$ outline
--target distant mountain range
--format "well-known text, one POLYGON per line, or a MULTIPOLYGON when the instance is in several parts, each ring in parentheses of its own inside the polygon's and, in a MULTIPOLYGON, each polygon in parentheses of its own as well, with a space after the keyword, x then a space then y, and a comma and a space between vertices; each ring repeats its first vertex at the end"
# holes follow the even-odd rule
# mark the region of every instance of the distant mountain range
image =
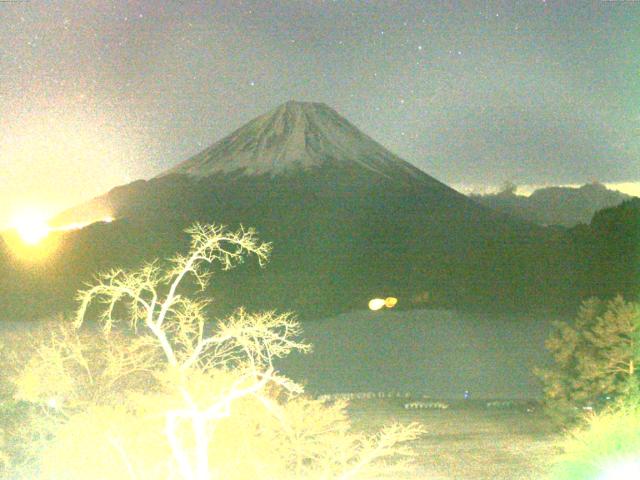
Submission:
POLYGON ((189 246, 183 230, 195 221, 256 227, 262 240, 273 242, 272 259, 265 270, 249 263, 231 272, 215 276, 210 292, 216 315, 240 305, 255 308, 275 308, 298 311, 305 318, 316 318, 364 308, 371 297, 392 295, 399 298, 398 308, 544 309, 573 308, 585 294, 597 293, 598 280, 591 275, 599 261, 586 264, 582 249, 591 247, 583 232, 579 242, 566 230, 547 228, 493 210, 453 190, 385 149, 325 104, 289 102, 243 126, 199 154, 148 181, 140 180, 114 189, 53 219, 54 226, 82 222, 109 215, 116 219, 110 223, 97 223, 77 231, 60 233, 55 254, 45 261, 32 265, 15 259, 6 244, 0 248, 0 317, 32 317, 72 307, 73 293, 98 271, 115 266, 131 268, 146 260, 165 258, 189 246))
POLYGON ((518 195, 514 192, 514 188, 508 188, 499 193, 482 195, 471 195, 472 198, 482 204, 495 210, 524 220, 542 225, 559 225, 571 227, 580 223, 589 223, 596 212, 601 209, 615 206, 631 198, 629 195, 610 189, 601 184, 597 183, 586 184, 578 188, 568 187, 547 187, 536 190, 529 196, 518 195))

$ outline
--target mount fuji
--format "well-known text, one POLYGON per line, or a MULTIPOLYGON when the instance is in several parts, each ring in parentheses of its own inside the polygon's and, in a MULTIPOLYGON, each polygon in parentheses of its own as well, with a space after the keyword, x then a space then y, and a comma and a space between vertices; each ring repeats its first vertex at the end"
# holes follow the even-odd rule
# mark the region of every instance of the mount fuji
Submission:
POLYGON ((378 183, 393 182, 397 187, 428 188, 440 191, 445 195, 461 198, 459 194, 400 158, 360 131, 326 104, 290 101, 269 112, 256 118, 195 156, 159 174, 149 182, 139 181, 113 190, 84 204, 63 212, 52 221, 56 225, 87 221, 96 216, 95 212, 109 211, 121 216, 134 206, 127 194, 143 186, 170 183, 178 177, 187 178, 193 183, 237 182, 240 178, 277 183, 283 179, 295 183, 297 177, 316 177, 316 184, 329 190, 340 188, 349 189, 378 183))
POLYGON ((268 174, 272 176, 324 166, 341 167, 357 166, 374 175, 390 178, 403 176, 410 178, 427 178, 422 172, 393 154, 356 128, 332 109, 324 104, 289 101, 270 112, 255 119, 194 157, 160 175, 183 174, 198 177, 207 177, 215 174, 241 171, 248 175, 268 174))
MULTIPOLYGON (((84 222, 106 213, 116 219, 110 224, 96 224, 68 234, 55 259, 35 272, 17 272, 31 289, 42 288, 54 303, 73 296, 73 291, 96 272, 112 266, 133 267, 153 258, 164 258, 188 246, 183 230, 195 221, 255 227, 261 239, 274 243, 271 261, 264 270, 248 263, 228 274, 214 276, 210 294, 220 311, 240 305, 256 308, 284 308, 312 318, 366 307, 370 297, 396 296, 399 308, 454 307, 513 309, 560 304, 568 298, 576 298, 567 289, 574 284, 564 239, 557 232, 497 213, 460 194, 387 150, 325 104, 290 101, 255 119, 198 154, 151 179, 132 182, 64 212, 53 220, 53 226, 84 222)), ((28 307, 28 291, 13 295, 28 307)), ((38 304, 50 308, 40 297, 38 304)))

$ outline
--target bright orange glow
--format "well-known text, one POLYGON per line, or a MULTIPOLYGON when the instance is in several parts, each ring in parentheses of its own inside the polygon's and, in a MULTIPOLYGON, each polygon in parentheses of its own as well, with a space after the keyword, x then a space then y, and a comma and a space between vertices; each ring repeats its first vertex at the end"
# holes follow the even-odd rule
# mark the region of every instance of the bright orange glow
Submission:
POLYGON ((57 248, 62 237, 55 233, 79 230, 93 223, 99 222, 110 223, 114 221, 113 216, 105 216, 92 221, 72 223, 55 227, 48 224, 46 215, 36 209, 23 209, 13 216, 9 230, 3 233, 3 237, 13 253, 17 258, 31 262, 43 260, 51 255, 57 248))
POLYGON ((32 234, 25 231, 20 232, 15 228, 2 232, 2 236, 12 255, 14 257, 22 262, 33 263, 38 263, 44 261, 53 255, 57 249, 61 240, 61 236, 56 234, 48 229, 36 236, 37 229, 34 229, 32 234))
POLYGON ((49 233, 50 229, 47 223, 46 218, 42 213, 32 210, 27 210, 15 215, 10 225, 18 234, 24 243, 31 245, 36 245, 46 238, 49 233))

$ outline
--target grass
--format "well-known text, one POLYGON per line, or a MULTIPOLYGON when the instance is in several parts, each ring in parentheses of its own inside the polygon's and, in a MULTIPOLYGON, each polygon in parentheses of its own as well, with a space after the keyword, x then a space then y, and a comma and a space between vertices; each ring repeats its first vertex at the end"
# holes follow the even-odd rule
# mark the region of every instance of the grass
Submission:
POLYGON ((517 405, 513 408, 503 409, 487 409, 484 402, 454 403, 446 410, 404 410, 402 400, 376 400, 353 401, 349 409, 354 427, 370 434, 385 424, 394 421, 419 421, 425 425, 428 433, 412 444, 417 453, 415 473, 402 478, 407 479, 452 480, 506 480, 543 479, 549 471, 552 459, 558 452, 556 435, 552 433, 548 423, 540 412, 529 412, 517 405))

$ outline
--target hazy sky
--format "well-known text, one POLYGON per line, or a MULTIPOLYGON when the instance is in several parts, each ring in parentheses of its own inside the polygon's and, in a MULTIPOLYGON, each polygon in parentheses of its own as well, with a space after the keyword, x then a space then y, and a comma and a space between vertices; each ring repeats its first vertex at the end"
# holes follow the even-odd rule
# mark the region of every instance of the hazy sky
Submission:
POLYGON ((385 146, 442 181, 456 185, 498 185, 507 180, 522 184, 640 181, 640 1, 466 1, 462 2, 338 1, 117 1, 16 0, 0 3, 0 226, 18 209, 30 205, 54 211, 100 193, 117 184, 154 175, 192 155, 249 120, 289 99, 325 102, 385 146))

